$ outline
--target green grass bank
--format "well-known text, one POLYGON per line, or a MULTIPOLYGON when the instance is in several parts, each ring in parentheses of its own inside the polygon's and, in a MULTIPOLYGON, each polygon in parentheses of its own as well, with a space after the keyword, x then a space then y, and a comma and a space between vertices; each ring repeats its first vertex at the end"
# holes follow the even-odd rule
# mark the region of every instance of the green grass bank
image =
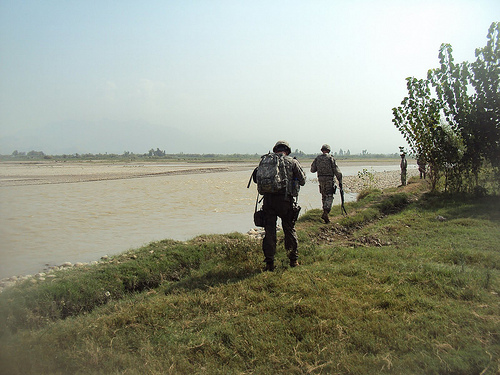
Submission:
POLYGON ((321 210, 310 210, 300 218, 297 227, 300 243, 300 267, 289 269, 281 238, 278 247, 277 271, 261 272, 263 258, 259 242, 241 233, 200 236, 186 242, 163 240, 116 256, 97 265, 57 272, 52 279, 19 283, 0 294, 0 374, 399 374, 496 374, 500 372, 500 201, 498 197, 455 196, 428 193, 426 182, 411 180, 408 186, 383 191, 373 190, 362 193, 358 201, 346 205, 349 216, 341 217, 339 207, 335 207, 330 225, 321 223, 321 210))

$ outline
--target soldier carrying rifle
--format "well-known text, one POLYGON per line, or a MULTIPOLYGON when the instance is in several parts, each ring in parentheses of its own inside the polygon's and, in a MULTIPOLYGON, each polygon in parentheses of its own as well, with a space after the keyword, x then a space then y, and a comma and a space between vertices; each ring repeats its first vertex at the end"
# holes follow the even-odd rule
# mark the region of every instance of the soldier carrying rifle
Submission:
POLYGON ((334 178, 335 176, 338 180, 340 189, 343 193, 342 174, 336 163, 336 161, 330 153, 331 149, 328 144, 324 144, 321 148, 322 154, 318 155, 313 162, 310 169, 312 173, 317 173, 319 185, 319 189, 322 197, 322 205, 323 211, 322 218, 325 223, 329 223, 329 213, 331 209, 336 189, 334 178))

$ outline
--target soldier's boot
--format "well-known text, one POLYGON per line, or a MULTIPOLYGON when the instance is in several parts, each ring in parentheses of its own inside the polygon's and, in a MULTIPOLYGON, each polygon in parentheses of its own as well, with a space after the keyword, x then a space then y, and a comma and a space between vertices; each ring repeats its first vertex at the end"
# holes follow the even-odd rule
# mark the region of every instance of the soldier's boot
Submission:
POLYGON ((298 259, 290 259, 290 267, 293 267, 291 268, 299 266, 299 264, 297 260, 298 259))
POLYGON ((272 262, 266 262, 266 266, 264 268, 264 272, 268 271, 270 272, 274 271, 275 268, 274 263, 275 262, 270 261, 272 262))
POLYGON ((322 216, 320 217, 325 221, 323 222, 328 223, 330 222, 328 214, 329 214, 329 210, 324 209, 323 212, 322 216))

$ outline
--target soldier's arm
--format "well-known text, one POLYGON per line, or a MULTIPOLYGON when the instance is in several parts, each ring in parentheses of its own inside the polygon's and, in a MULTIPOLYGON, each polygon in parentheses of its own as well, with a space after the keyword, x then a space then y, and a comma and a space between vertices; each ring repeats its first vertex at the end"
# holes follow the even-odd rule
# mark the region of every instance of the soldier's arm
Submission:
POLYGON ((310 171, 312 172, 310 173, 316 173, 317 171, 316 159, 315 158, 311 165, 310 171))
POLYGON ((305 185, 306 177, 304 172, 301 166, 298 161, 294 160, 295 161, 294 166, 294 179, 295 177, 298 181, 300 186, 304 186, 305 185))
POLYGON ((338 168, 337 169, 337 173, 335 175, 338 181, 340 186, 342 186, 342 174, 338 168))
POLYGON ((341 186, 342 184, 342 174, 338 166, 337 165, 335 160, 333 160, 333 170, 334 174, 338 181, 341 186))

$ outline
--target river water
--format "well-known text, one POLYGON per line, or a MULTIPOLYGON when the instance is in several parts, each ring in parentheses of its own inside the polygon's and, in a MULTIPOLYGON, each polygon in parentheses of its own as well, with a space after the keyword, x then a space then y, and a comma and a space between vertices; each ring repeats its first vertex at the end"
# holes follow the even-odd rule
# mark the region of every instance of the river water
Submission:
MULTIPOLYGON (((57 265, 67 262, 87 262, 100 259, 103 255, 112 255, 162 239, 186 240, 201 234, 240 232, 245 233, 253 226, 253 213, 256 197, 256 185, 252 183, 248 190, 247 185, 253 166, 249 166, 248 170, 210 173, 174 175, 88 182, 0 187, 0 278, 37 273, 50 265, 57 265)), ((315 175, 308 173, 308 181, 301 190, 299 202, 304 211, 322 206, 315 175)), ((387 165, 369 166, 359 165, 341 168, 344 175, 355 175, 364 168, 374 171, 396 170, 400 165, 388 163, 387 165)), ((346 201, 355 200, 356 194, 346 194, 346 201)), ((339 204, 340 199, 337 192, 334 204, 339 204)))

